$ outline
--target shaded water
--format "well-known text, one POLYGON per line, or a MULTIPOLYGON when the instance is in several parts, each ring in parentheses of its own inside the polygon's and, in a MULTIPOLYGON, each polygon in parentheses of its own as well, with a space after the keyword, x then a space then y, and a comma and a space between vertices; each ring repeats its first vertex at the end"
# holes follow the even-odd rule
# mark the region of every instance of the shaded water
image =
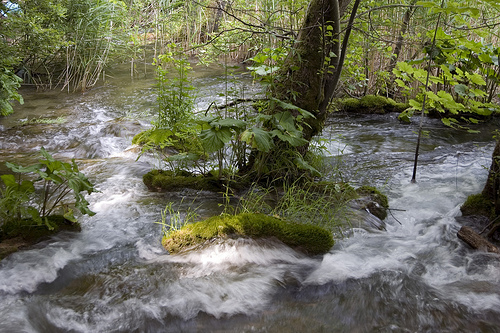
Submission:
MULTIPOLYGON (((482 190, 493 147, 488 130, 481 136, 464 135, 442 128, 432 121, 425 123, 432 135, 424 141, 417 184, 410 183, 415 142, 414 126, 401 126, 393 115, 383 116, 335 117, 324 133, 331 154, 329 170, 339 167, 344 177, 358 184, 378 185, 388 194, 393 211, 387 220, 387 232, 370 233, 356 229, 351 237, 338 241, 328 254, 312 258, 304 256, 280 244, 242 240, 212 244, 201 251, 175 256, 168 256, 161 247, 160 211, 172 200, 181 211, 195 205, 203 216, 220 212, 218 195, 204 192, 183 191, 170 194, 149 193, 142 183, 141 176, 152 168, 156 161, 146 158, 136 161, 137 153, 130 145, 132 136, 149 125, 155 102, 153 82, 145 80, 133 82, 119 78, 82 95, 70 95, 53 92, 38 94, 25 92, 26 105, 17 108, 13 116, 0 119, 0 160, 28 164, 35 160, 41 145, 60 159, 76 158, 81 169, 101 190, 89 198, 95 216, 81 218, 83 232, 61 234, 31 249, 13 254, 0 263, 0 332, 500 332, 500 262, 497 256, 471 251, 455 237, 459 227, 454 217, 460 214, 459 207, 468 195, 482 190), (65 116, 66 122, 58 125, 18 126, 20 119, 65 116)), ((215 92, 225 91, 225 83, 214 79, 214 72, 201 72, 196 82, 201 87, 200 109, 206 108, 215 92)))

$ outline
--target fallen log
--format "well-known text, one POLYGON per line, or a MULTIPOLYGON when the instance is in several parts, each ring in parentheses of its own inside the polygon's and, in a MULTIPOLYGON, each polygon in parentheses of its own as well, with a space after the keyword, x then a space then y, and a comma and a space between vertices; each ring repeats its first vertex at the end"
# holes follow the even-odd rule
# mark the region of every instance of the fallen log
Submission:
POLYGON ((463 225, 457 234, 458 238, 466 243, 474 249, 476 249, 492 253, 500 254, 500 250, 494 245, 478 234, 471 228, 463 225))

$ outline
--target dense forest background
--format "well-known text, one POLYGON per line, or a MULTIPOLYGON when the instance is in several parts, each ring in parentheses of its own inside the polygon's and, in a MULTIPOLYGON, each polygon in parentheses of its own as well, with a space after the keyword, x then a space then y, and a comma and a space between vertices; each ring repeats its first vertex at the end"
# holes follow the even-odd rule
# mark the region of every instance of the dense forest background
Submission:
MULTIPOLYGON (((1 16, 0 33, 1 112, 4 116, 12 111, 9 102, 22 99, 16 92, 20 84, 73 91, 89 89, 106 76, 107 69, 117 63, 130 63, 130 73, 133 78, 148 75, 146 65, 151 64, 175 42, 176 48, 201 63, 218 62, 244 62, 249 65, 254 65, 255 73, 262 76, 274 73, 292 49, 301 30, 304 17, 310 1, 306 0, 277 1, 273 0, 229 1, 224 0, 186 1, 160 0, 55 0, 34 0, 30 1, 4 1, 0 3, 1 16)), ((400 2, 390 1, 361 1, 355 13, 350 37, 346 43, 345 59, 340 83, 335 90, 335 96, 361 96, 369 94, 380 94, 406 102, 420 92, 418 87, 424 83, 429 55, 432 62, 429 99, 435 108, 451 110, 466 109, 484 114, 492 110, 492 105, 484 105, 495 100, 500 74, 498 41, 500 5, 491 0, 475 1, 421 1, 411 0, 400 2), (436 32, 435 45, 431 48, 436 32)), ((342 16, 339 40, 344 37, 355 1, 340 1, 342 16)), ((411 103, 418 110, 419 98, 411 103)), ((326 30, 334 30, 329 25, 326 30)))

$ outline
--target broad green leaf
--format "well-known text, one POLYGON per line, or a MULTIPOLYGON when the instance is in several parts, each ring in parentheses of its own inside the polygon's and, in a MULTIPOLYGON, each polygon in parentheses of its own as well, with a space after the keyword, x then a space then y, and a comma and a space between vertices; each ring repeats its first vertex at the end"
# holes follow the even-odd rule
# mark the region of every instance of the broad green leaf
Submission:
POLYGON ((310 118, 308 117, 315 118, 315 116, 311 113, 290 103, 285 102, 275 98, 274 98, 269 99, 273 102, 274 102, 280 106, 282 108, 286 110, 293 110, 297 111, 305 118, 310 118))
POLYGON ((302 158, 303 157, 299 155, 294 159, 294 163, 299 169, 304 170, 311 172, 311 174, 318 177, 321 176, 321 173, 302 158))
POLYGON ((285 112, 281 112, 273 115, 274 119, 275 119, 276 125, 280 130, 285 131, 296 131, 295 122, 294 118, 291 114, 290 112, 286 111, 285 112))
POLYGON ((472 83, 483 86, 487 84, 486 83, 482 76, 478 74, 472 74, 466 73, 466 76, 472 83))
POLYGON ((291 145, 295 147, 303 146, 304 145, 308 143, 308 141, 301 137, 286 132, 286 133, 282 132, 279 130, 273 130, 272 132, 271 130, 271 135, 277 137, 281 140, 287 142, 291 145))
POLYGON ((16 181, 15 176, 11 174, 1 175, 0 177, 5 185, 5 186, 10 187, 15 187, 18 185, 16 181))
POLYGON ((415 70, 412 66, 405 62, 398 62, 397 64, 397 68, 402 72, 409 74, 413 74, 415 70))
POLYGON ((222 128, 218 129, 214 128, 209 128, 211 129, 203 130, 200 134, 200 138, 202 142, 203 147, 209 152, 214 152, 219 150, 223 148, 226 143, 230 141, 232 137, 232 131, 228 128, 222 128))
POLYGON ((272 138, 270 133, 260 128, 254 128, 249 129, 245 130, 240 136, 240 140, 245 142, 253 148, 257 149, 264 152, 269 152, 274 145, 272 138))
POLYGON ((454 86, 454 88, 455 92, 461 96, 465 96, 468 90, 468 87, 466 85, 462 84, 458 84, 454 86))
POLYGON ((218 120, 214 121, 210 123, 212 126, 229 127, 234 128, 238 128, 242 129, 246 127, 247 123, 246 122, 242 120, 229 118, 224 118, 226 119, 218 120))

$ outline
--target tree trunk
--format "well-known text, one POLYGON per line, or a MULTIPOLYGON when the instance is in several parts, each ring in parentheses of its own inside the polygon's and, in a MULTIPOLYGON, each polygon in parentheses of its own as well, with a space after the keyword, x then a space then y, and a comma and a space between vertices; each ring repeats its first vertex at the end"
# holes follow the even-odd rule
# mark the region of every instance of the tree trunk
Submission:
MULTIPOLYGON (((313 114, 314 118, 307 118, 299 124, 302 129, 302 137, 309 142, 313 137, 321 132, 327 116, 327 107, 333 95, 341 74, 342 66, 347 48, 347 44, 354 19, 360 0, 355 0, 348 24, 345 30, 341 44, 341 33, 340 20, 351 0, 311 0, 301 29, 297 40, 284 63, 275 76, 274 83, 268 92, 269 96, 286 103, 292 104, 313 114)), ((259 152, 255 151, 250 155, 247 167, 241 170, 241 174, 253 174, 258 181, 266 180, 272 182, 278 179, 283 180, 296 178, 303 174, 303 169, 311 171, 301 160, 300 156, 304 157, 308 149, 309 143, 299 147, 293 147, 287 142, 275 139, 276 145, 268 152, 259 152)), ((290 111, 294 116, 298 116, 299 111, 281 108, 278 103, 270 103, 274 105, 268 110, 269 114, 277 114, 284 111, 290 111)), ((270 130, 275 126, 269 123, 270 130)))
MULTIPOLYGON (((309 5, 303 25, 293 50, 289 55, 281 69, 277 74, 276 85, 272 88, 271 95, 280 100, 293 104, 298 107, 313 113, 316 118, 307 120, 308 126, 304 127, 303 137, 308 141, 314 136, 321 132, 327 114, 326 110, 339 79, 342 65, 342 59, 340 39, 340 20, 347 5, 352 0, 312 0, 309 5)), ((348 33, 344 35, 345 47, 348 37, 348 33)), ((281 110, 271 110, 271 112, 278 112, 281 110)), ((356 0, 355 8, 360 1, 356 0)), ((352 18, 355 14, 355 9, 353 9, 352 18)))
POLYGON ((392 71, 395 67, 398 59, 401 52, 404 40, 404 36, 408 30, 410 19, 414 12, 416 7, 411 7, 416 4, 417 0, 411 0, 410 5, 406 11, 404 15, 400 31, 395 45, 393 58, 392 56, 388 69, 388 73, 392 73, 392 71))
POLYGON ((492 156, 492 163, 490 167, 488 178, 484 188, 482 194, 485 198, 493 203, 495 207, 495 216, 500 216, 500 139, 499 139, 494 149, 492 156))

